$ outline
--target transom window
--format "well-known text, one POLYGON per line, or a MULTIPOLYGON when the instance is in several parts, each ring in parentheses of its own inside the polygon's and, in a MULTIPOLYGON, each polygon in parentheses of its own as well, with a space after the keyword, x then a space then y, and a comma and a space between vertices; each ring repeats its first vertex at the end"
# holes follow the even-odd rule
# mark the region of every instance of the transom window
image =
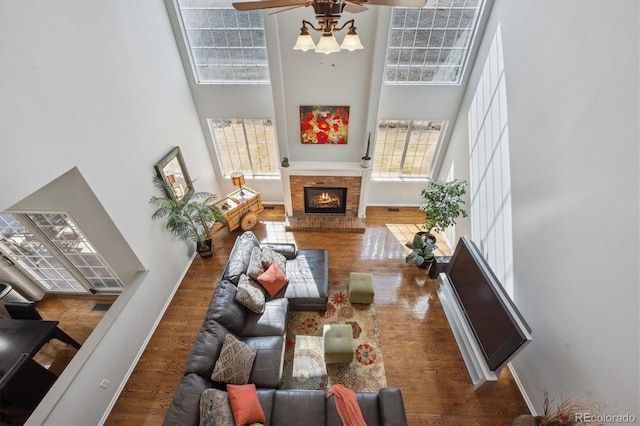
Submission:
POLYGON ((429 0, 423 8, 406 8, 394 7, 393 12, 388 44, 385 74, 385 83, 410 84, 456 84, 460 83, 467 60, 470 46, 476 30, 480 13, 484 5, 484 0, 429 0))
POLYGON ((447 121, 381 120, 379 122, 373 159, 373 166, 372 177, 379 178, 426 177, 430 175, 432 163, 447 121))
POLYGON ((185 34, 193 68, 198 83, 269 83, 269 76, 263 16, 262 11, 236 11, 232 5, 232 0, 176 0, 178 15, 182 22, 182 27, 185 34))
POLYGON ((15 214, 1 213, 0 218, 0 253, 12 261, 47 292, 64 292, 81 293, 91 291, 121 291, 124 286, 114 272, 70 217, 64 213, 39 213, 15 214))
POLYGON ((274 122, 270 119, 208 119, 209 127, 222 174, 227 177, 234 171, 242 171, 246 174, 255 177, 275 177, 280 175, 279 170, 278 154, 274 122))

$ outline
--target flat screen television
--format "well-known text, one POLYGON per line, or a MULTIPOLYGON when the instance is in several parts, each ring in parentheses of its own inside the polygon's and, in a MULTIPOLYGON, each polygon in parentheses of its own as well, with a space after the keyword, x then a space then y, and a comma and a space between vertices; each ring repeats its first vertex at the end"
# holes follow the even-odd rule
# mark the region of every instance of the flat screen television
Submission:
POLYGON ((466 237, 461 237, 456 247, 445 273, 450 283, 456 298, 491 371, 496 371, 503 367, 531 338, 531 330, 510 298, 475 244, 466 237))

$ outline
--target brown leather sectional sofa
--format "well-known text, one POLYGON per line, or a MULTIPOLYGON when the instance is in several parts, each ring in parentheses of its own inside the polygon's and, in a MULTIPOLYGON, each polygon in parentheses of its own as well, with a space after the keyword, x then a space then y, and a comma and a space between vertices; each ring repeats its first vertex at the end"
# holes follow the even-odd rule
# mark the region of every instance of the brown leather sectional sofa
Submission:
MULTIPOLYGON (((196 338, 187 359, 184 376, 179 384, 173 400, 164 421, 164 425, 200 425, 200 396, 206 388, 226 389, 224 384, 212 382, 210 378, 227 333, 231 333, 240 340, 256 348, 257 353, 249 381, 258 387, 258 395, 269 425, 341 425, 332 397, 326 400, 324 391, 295 391, 278 389, 282 380, 286 332, 287 310, 325 311, 328 299, 328 259, 326 250, 296 250, 294 245, 267 245, 286 256, 286 274, 290 283, 266 303, 264 314, 255 314, 236 301, 237 284, 241 275, 247 271, 252 249, 260 244, 252 231, 247 231, 237 239, 212 298, 201 329, 196 338)), ((368 425, 406 425, 405 410, 400 390, 396 388, 384 388, 378 393, 357 393, 357 399, 368 425)))

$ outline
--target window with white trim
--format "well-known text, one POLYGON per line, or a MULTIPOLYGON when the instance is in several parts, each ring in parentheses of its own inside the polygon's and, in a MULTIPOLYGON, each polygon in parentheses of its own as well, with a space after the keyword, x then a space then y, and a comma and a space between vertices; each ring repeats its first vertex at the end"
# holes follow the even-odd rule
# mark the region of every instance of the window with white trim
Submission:
POLYGON ((176 0, 176 8, 186 40, 192 67, 198 83, 210 84, 223 83, 270 83, 263 15, 261 10, 245 11, 238 11, 233 8, 231 0, 176 0))
POLYGON ((371 175, 375 178, 387 179, 409 177, 429 177, 432 165, 439 144, 447 123, 446 121, 391 120, 379 120, 373 157, 373 170, 371 175))
POLYGON ((119 293, 125 286, 112 269, 67 213, 37 213, 17 214, 1 213, 0 218, 0 253, 12 262, 35 282, 48 292, 80 293, 104 291, 119 293))
POLYGON ((232 171, 241 171, 252 177, 280 177, 277 144, 273 119, 245 119, 235 118, 233 119, 208 119, 208 124, 223 177, 228 177, 232 171))
POLYGON ((394 7, 389 35, 385 73, 385 83, 392 84, 456 84, 460 83, 467 61, 471 44, 478 26, 479 17, 485 2, 484 0, 428 0, 424 8, 408 8, 394 7))

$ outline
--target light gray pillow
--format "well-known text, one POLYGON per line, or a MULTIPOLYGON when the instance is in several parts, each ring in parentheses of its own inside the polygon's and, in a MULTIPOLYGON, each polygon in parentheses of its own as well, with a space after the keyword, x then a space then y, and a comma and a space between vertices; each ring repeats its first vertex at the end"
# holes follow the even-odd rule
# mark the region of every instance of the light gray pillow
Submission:
POLYGON ((218 389, 210 388, 202 392, 200 400, 200 426, 235 426, 232 410, 231 409, 227 392, 218 389))
POLYGON ((262 258, 262 252, 261 248, 256 246, 252 250, 249 263, 247 268, 246 275, 254 279, 258 279, 256 278, 267 269, 263 267, 262 258))
POLYGON ((263 271, 265 271, 272 263, 276 262, 284 274, 286 274, 286 257, 279 253, 268 247, 265 247, 261 249, 262 251, 262 257, 263 271))
POLYGON ((259 314, 263 314, 265 307, 266 299, 261 286, 243 273, 239 280, 236 296, 236 301, 245 306, 253 312, 259 314))
POLYGON ((234 384, 238 385, 247 384, 250 376, 257 353, 257 349, 239 340, 230 333, 225 336, 225 340, 213 370, 211 380, 215 382, 219 382, 227 384, 234 384))

